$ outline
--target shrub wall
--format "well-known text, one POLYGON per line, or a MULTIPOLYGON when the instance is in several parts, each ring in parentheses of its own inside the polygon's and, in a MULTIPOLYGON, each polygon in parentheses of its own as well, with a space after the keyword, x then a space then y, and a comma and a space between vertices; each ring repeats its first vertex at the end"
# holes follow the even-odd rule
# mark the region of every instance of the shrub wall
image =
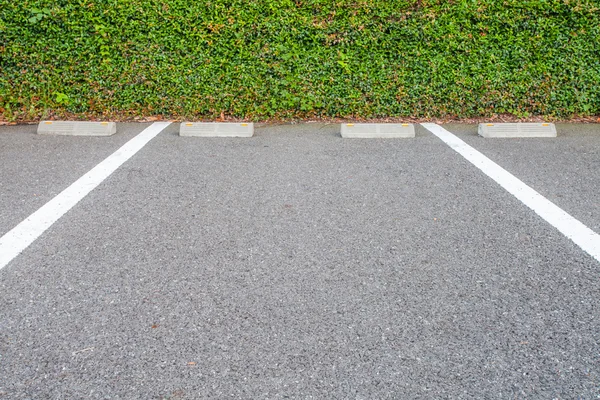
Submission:
POLYGON ((181 0, 0 0, 0 114, 6 119, 35 119, 51 114, 62 116, 75 114, 126 118, 148 115, 210 119, 222 115, 249 119, 333 117, 370 118, 386 117, 461 118, 509 114, 519 117, 541 115, 562 118, 600 114, 600 1, 594 0, 181 0))

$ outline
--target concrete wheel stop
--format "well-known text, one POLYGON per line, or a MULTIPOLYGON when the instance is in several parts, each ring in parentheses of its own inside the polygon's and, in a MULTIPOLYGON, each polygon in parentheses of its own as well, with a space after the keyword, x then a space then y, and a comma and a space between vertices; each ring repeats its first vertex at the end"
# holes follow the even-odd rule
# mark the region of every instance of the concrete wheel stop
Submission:
POLYGON ((52 135, 87 136, 110 136, 116 133, 116 122, 102 122, 80 121, 41 121, 38 125, 37 134, 52 135))
POLYGON ((182 122, 180 125, 180 130, 179 135, 189 137, 252 137, 254 133, 254 123, 234 123, 212 122, 182 122))
POLYGON ((478 134, 485 138, 543 138, 541 137, 552 138, 557 137, 557 133, 555 125, 551 123, 480 123, 478 130, 478 134))
POLYGON ((346 123, 341 125, 341 136, 344 138, 415 138, 415 129, 413 124, 361 123, 346 123))

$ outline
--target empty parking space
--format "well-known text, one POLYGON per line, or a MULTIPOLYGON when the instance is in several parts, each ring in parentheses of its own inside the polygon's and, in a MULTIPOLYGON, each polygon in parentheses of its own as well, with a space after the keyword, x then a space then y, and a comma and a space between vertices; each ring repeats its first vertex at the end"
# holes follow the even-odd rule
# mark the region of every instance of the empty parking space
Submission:
POLYGON ((119 124, 119 133, 111 137, 73 137, 36 135, 37 125, 27 125, 11 127, 0 127, 0 237, 67 187, 130 139, 145 128, 147 124, 119 124))
POLYGON ((276 398, 530 397, 585 398, 598 395, 598 297, 597 262, 437 138, 418 126, 416 139, 341 140, 338 125, 256 126, 255 138, 179 138, 175 124, 167 128, 70 211, 0 273, 0 392, 10 397, 121 398, 276 398))
POLYGON ((596 124, 557 124, 558 138, 514 139, 487 139, 477 136, 477 127, 473 125, 451 125, 446 128, 499 164, 547 198, 595 231, 600 234, 600 126, 596 124))

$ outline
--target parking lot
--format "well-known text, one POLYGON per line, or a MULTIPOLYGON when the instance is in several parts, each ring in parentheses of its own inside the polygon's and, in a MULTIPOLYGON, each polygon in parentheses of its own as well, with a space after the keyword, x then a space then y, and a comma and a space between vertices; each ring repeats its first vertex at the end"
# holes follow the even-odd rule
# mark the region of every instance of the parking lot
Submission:
MULTIPOLYGON (((412 398, 600 398, 600 261, 594 251, 600 244, 600 125, 558 124, 559 137, 551 139, 487 139, 477 136, 477 125, 446 125, 442 126, 591 231, 585 249, 425 127, 419 125, 414 139, 341 139, 339 124, 258 125, 253 138, 199 138, 178 136, 178 124, 169 124, 53 223, 0 270, 0 399, 52 399, 341 398, 364 399, 412 398)), ((35 135, 35 125, 0 127, 0 234, 1 238, 152 124, 118 124, 118 133, 110 137, 60 137, 35 135)))

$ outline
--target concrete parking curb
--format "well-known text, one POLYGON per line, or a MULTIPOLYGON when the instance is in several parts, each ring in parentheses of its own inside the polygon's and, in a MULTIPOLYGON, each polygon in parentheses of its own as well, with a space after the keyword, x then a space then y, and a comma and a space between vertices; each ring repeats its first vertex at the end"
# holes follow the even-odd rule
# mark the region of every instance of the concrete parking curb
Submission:
POLYGON ((478 132, 480 136, 487 138, 529 138, 552 137, 556 137, 557 133, 555 125, 551 123, 483 123, 479 125, 478 132))
POLYGON ((110 136, 116 133, 116 122, 103 122, 81 121, 41 121, 38 126, 37 131, 38 134, 53 135, 86 136, 110 136))
POLYGON ((231 123, 209 122, 184 122, 180 124, 180 136, 195 137, 252 137, 254 133, 254 123, 231 123))
POLYGON ((341 136, 344 138, 415 138, 415 129, 413 124, 387 124, 383 123, 379 124, 367 123, 361 124, 347 123, 341 125, 341 136))

